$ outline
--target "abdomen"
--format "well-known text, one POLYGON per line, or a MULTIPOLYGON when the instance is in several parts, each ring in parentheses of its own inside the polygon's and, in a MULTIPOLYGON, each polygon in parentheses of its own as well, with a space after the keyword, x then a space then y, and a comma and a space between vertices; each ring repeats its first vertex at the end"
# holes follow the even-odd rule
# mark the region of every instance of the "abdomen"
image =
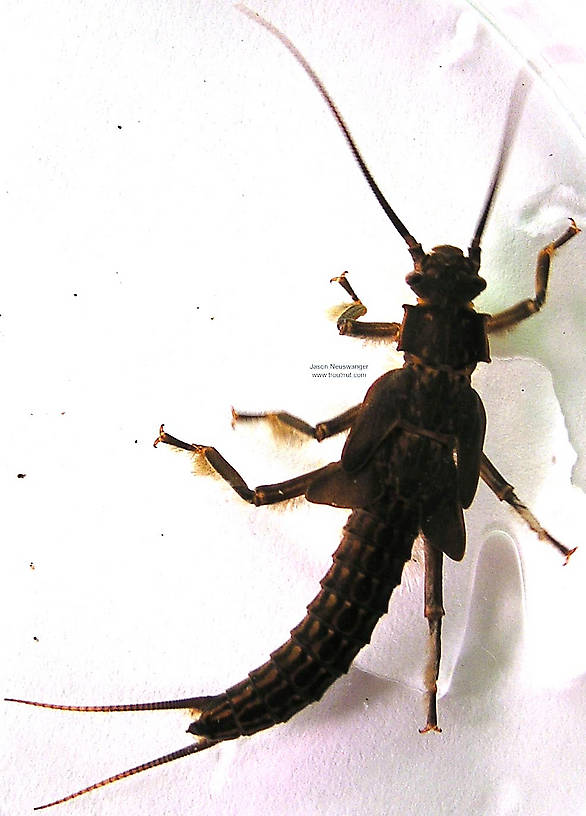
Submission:
POLYGON ((417 517, 412 507, 392 500, 387 515, 391 523, 383 523, 375 516, 363 510, 354 511, 345 525, 342 540, 333 557, 333 564, 321 582, 322 589, 307 608, 307 616, 292 630, 290 639, 273 653, 265 664, 250 672, 246 679, 221 694, 206 698, 200 718, 189 726, 188 732, 217 740, 224 740, 252 734, 288 719, 309 704, 319 699, 333 682, 346 672, 360 649, 369 642, 377 621, 387 610, 391 593, 400 582, 404 564, 410 558, 413 541, 417 533, 417 517))

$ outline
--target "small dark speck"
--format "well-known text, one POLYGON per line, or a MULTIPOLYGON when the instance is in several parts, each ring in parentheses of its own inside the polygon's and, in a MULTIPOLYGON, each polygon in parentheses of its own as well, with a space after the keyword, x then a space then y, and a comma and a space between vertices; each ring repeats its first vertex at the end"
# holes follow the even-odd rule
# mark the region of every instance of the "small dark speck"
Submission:
POLYGON ((553 155, 555 154, 551 153, 550 152, 549 157, 553 157, 553 155))
POLYGON ((33 639, 35 642, 39 642, 39 640, 37 636, 33 636, 33 639))
POLYGON ((523 388, 520 389, 522 394, 523 393, 525 392, 525 389, 523 388))
POLYGON ((17 478, 22 479, 26 477, 26 474, 24 473, 18 473, 17 476, 17 478))
POLYGON ((369 702, 369 698, 367 697, 365 697, 365 702, 369 702))
POLYGON ((120 130, 122 130, 122 126, 121 125, 117 125, 117 129, 120 130))
POLYGON ((212 316, 211 315, 210 320, 214 320, 214 316, 212 316))
POLYGON ((134 443, 137 444, 138 442, 137 438, 136 440, 135 438, 134 443))
POLYGON ((196 310, 199 310, 201 308, 198 306, 196 306, 196 310))
POLYGON ((437 67, 442 68, 443 67, 442 64, 438 64, 440 65, 437 67))
POLYGON ((78 296, 77 293, 73 293, 73 296, 76 297, 78 296))
POLYGON ((162 532, 160 533, 161 537, 164 537, 164 533, 162 532))
POLYGON ((31 570, 35 570, 35 567, 34 562, 31 561, 29 565, 29 566, 31 570))

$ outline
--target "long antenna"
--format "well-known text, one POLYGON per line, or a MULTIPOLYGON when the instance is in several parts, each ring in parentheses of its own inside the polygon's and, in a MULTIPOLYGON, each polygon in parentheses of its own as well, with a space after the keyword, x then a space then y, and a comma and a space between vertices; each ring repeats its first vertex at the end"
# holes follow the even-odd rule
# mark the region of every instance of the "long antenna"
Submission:
POLYGON ((518 76, 510 101, 498 158, 491 183, 484 206, 479 219, 470 247, 473 252, 479 251, 481 238, 488 218, 499 182, 507 161, 524 104, 530 86, 529 77, 522 71, 518 76))
POLYGON ((279 39, 304 69, 322 96, 336 120, 367 182, 385 213, 410 249, 420 248, 418 243, 392 209, 372 176, 357 147, 345 122, 322 82, 313 69, 301 53, 285 34, 264 18, 241 3, 237 3, 236 8, 262 26, 279 39))

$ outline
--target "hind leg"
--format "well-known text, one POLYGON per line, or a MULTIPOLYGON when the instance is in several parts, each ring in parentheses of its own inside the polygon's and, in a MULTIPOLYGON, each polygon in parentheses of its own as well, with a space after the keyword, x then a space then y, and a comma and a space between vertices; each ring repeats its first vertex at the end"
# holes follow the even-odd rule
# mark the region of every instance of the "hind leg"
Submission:
POLYGON ((425 727, 420 729, 420 733, 426 733, 430 731, 441 732, 437 724, 437 682, 439 673, 441 654, 441 633, 442 619, 445 613, 443 606, 443 584, 442 580, 443 552, 434 548, 426 539, 424 545, 425 569, 425 589, 424 614, 428 621, 429 629, 429 643, 428 660, 424 675, 424 682, 427 695, 427 718, 425 727))

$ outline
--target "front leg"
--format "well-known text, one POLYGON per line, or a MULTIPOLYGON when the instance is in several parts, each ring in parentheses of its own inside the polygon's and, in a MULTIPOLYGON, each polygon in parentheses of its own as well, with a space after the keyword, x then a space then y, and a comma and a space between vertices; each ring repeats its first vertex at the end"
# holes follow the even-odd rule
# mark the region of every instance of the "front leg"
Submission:
POLYGON ((580 232, 580 230, 573 219, 570 219, 571 225, 558 239, 550 243, 539 252, 536 268, 535 279, 535 297, 523 300, 509 308, 489 317, 487 323, 488 333, 497 332, 515 325, 539 311, 545 302, 551 260, 556 250, 580 232))
POLYGON ((358 318, 362 317, 367 312, 367 308, 358 297, 346 277, 347 271, 340 276, 334 277, 329 282, 338 282, 350 296, 354 302, 338 317, 337 327, 340 334, 362 337, 377 338, 383 338, 393 341, 398 340, 401 324, 384 322, 359 322, 358 318))
POLYGON ((199 457, 203 457, 208 465, 231 486, 234 491, 245 501, 255 506, 268 505, 291 499, 305 494, 313 480, 327 470, 327 466, 279 483, 264 485, 251 489, 241 476, 219 452, 212 446, 185 442, 165 432, 162 424, 158 436, 154 443, 155 448, 161 442, 190 452, 199 457))

